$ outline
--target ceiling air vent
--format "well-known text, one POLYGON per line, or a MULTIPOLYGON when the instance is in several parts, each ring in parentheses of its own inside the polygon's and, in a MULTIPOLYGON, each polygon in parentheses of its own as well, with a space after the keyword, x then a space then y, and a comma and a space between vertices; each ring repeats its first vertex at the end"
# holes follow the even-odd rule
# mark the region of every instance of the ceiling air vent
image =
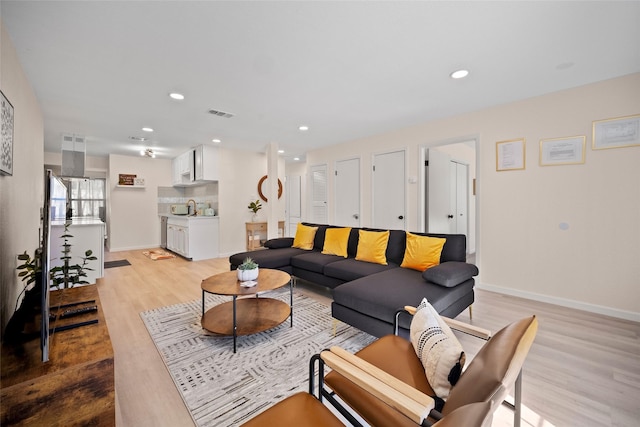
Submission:
POLYGON ((207 112, 210 114, 221 117, 226 118, 231 118, 235 115, 234 114, 217 110, 213 109, 211 109, 207 112))

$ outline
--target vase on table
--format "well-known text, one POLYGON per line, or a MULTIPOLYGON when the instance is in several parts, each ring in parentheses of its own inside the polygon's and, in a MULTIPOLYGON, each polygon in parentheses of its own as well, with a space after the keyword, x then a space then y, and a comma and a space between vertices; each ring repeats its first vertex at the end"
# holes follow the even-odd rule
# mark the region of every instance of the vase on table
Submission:
POLYGON ((237 270, 238 280, 242 282, 251 281, 256 280, 258 276, 258 268, 253 268, 255 269, 251 269, 243 270, 239 269, 237 270))

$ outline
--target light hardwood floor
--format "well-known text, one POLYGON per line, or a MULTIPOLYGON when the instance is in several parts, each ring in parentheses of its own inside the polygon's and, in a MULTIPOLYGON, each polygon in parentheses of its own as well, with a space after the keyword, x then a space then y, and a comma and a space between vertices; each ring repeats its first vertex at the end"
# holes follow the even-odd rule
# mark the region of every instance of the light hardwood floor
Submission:
MULTIPOLYGON (((473 324, 495 331, 515 320, 533 314, 539 317, 539 331, 524 368, 523 397, 526 425, 539 426, 640 426, 640 324, 485 291, 477 290, 473 313, 473 324)), ((200 281, 206 277, 229 269, 227 258, 192 262, 178 258, 153 262, 142 255, 141 250, 105 253, 105 260, 127 259, 132 266, 105 269, 105 277, 97 283, 115 354, 117 425, 121 427, 164 426, 178 427, 194 425, 188 412, 139 315, 142 311, 201 298, 200 281)), ((325 303, 330 301, 329 293, 320 288, 301 285, 298 290, 325 303)), ((471 356, 480 348, 483 342, 467 336, 459 336, 463 346, 471 356)), ((505 408, 498 411, 493 423, 493 427, 511 425, 512 414, 505 408)), ((469 322, 468 310, 457 318, 469 322)))

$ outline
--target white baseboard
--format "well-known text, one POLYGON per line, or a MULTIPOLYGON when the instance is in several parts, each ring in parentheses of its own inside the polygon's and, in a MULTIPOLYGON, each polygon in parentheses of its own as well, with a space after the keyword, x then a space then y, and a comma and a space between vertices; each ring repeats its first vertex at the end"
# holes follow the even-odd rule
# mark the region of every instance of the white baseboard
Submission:
POLYGON ((501 287, 484 283, 478 283, 476 288, 484 290, 528 299, 541 302, 553 304, 561 306, 590 312, 636 322, 640 322, 640 313, 618 309, 569 299, 540 294, 514 289, 501 287))
POLYGON ((151 244, 143 246, 123 247, 113 248, 109 247, 108 250, 109 252, 128 251, 138 250, 153 249, 160 248, 159 244, 153 245, 155 244, 151 244))

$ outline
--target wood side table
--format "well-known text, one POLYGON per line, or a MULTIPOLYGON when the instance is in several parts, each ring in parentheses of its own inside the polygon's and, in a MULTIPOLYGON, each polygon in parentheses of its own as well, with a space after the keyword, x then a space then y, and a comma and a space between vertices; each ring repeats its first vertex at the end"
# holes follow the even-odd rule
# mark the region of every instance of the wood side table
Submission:
POLYGON ((253 334, 271 329, 281 324, 289 317, 292 328, 293 324, 293 283, 290 275, 283 271, 272 269, 259 269, 257 285, 248 288, 240 286, 236 270, 214 275, 202 281, 202 316, 201 323, 203 328, 211 332, 225 336, 233 336, 233 349, 235 354, 237 347, 237 336, 253 334), (290 288, 290 305, 278 299, 259 297, 259 294, 277 289, 286 286, 288 283, 290 288), (205 297, 206 293, 231 296, 233 300, 215 306, 205 312, 205 297), (237 298, 245 296, 254 298, 237 298))
MULTIPOLYGON (((262 235, 264 236, 266 241, 267 235, 267 228, 268 230, 267 222, 246 222, 246 245, 247 251, 250 251, 259 249, 263 249, 261 242, 262 235)), ((285 237, 285 221, 278 221, 279 236, 285 237)))

